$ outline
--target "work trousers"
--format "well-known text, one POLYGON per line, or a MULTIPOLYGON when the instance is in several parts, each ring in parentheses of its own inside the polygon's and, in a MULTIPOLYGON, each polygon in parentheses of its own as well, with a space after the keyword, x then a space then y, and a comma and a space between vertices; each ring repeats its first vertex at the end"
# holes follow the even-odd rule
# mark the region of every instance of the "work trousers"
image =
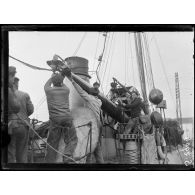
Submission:
MULTIPOLYGON (((105 163, 104 162, 102 149, 101 144, 102 132, 102 128, 103 128, 100 122, 99 121, 98 125, 100 129, 100 133, 98 143, 93 153, 94 157, 95 157, 96 163, 101 164, 105 163)), ((92 163, 92 154, 91 154, 87 156, 86 163, 92 163)))
MULTIPOLYGON (((104 162, 102 150, 100 142, 98 142, 97 146, 93 153, 96 161, 96 163, 101 164, 105 163, 104 162)), ((92 154, 91 154, 89 155, 88 156, 86 160, 86 163, 92 163, 92 154)))
MULTIPOLYGON (((59 142, 62 136, 64 139, 64 141, 66 145, 65 148, 64 154, 70 156, 72 156, 77 144, 78 138, 77 138, 75 129, 72 124, 72 121, 67 121, 65 124, 64 122, 62 127, 58 122, 58 124, 51 121, 50 122, 49 135, 47 139, 47 143, 52 146, 55 150, 58 150, 59 142)), ((45 159, 46 163, 55 163, 56 161, 57 152, 48 146, 47 147, 47 152, 46 157, 45 159)))
POLYGON ((29 130, 28 126, 21 124, 20 124, 16 126, 18 127, 12 127, 12 131, 10 144, 8 146, 8 163, 27 163, 28 146, 29 134, 29 130))

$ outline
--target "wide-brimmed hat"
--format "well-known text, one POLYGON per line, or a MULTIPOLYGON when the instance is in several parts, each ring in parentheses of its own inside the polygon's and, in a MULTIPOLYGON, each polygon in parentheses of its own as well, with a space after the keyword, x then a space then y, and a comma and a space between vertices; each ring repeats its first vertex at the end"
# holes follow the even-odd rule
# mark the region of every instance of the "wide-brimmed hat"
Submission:
POLYGON ((48 60, 47 63, 49 66, 56 65, 54 66, 64 65, 62 61, 57 59, 59 58, 55 55, 54 55, 52 60, 48 60))

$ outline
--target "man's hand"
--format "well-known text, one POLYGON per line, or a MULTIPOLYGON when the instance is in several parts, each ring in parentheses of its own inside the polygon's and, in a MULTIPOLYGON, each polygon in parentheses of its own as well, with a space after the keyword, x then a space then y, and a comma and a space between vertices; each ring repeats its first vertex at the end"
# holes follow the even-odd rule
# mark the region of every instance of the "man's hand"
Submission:
POLYGON ((63 76, 66 76, 70 79, 72 75, 71 74, 71 69, 67 67, 65 68, 63 68, 61 72, 62 77, 63 76))
POLYGON ((55 76, 56 75, 53 71, 53 75, 52 73, 51 78, 55 76))

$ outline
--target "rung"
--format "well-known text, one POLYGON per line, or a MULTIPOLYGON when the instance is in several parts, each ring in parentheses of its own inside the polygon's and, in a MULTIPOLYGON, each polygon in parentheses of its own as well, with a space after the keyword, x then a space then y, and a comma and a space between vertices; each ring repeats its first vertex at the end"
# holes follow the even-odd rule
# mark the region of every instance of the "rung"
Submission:
MULTIPOLYGON (((127 140, 131 140, 134 139, 132 140, 138 139, 138 135, 136 134, 116 134, 116 139, 127 140)), ((142 139, 142 137, 140 134, 140 139, 142 139)))

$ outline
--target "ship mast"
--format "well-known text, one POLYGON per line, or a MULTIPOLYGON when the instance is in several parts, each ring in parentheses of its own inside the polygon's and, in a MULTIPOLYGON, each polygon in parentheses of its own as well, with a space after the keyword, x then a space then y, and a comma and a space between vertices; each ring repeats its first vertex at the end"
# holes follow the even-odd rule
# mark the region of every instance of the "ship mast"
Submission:
POLYGON ((176 98, 176 114, 177 120, 181 129, 183 129, 182 120, 181 104, 180 93, 179 83, 179 79, 178 72, 176 72, 175 75, 175 82, 176 98))

